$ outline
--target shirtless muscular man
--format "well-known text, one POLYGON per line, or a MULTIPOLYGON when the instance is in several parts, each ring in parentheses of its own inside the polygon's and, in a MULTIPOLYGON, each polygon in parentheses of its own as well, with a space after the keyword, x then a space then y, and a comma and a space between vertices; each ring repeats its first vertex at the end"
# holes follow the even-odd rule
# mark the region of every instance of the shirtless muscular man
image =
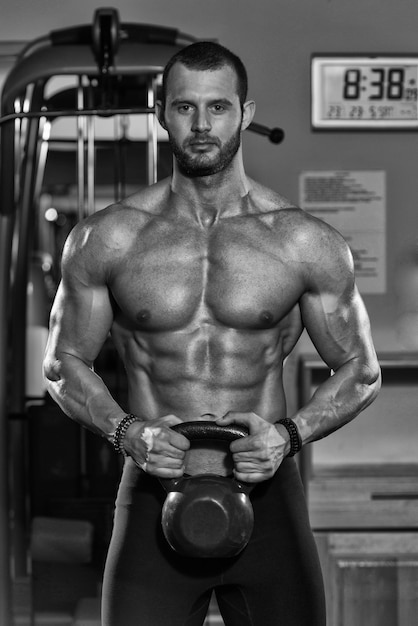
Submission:
POLYGON ((198 42, 178 52, 165 68, 158 120, 167 131, 174 155, 172 176, 81 221, 69 236, 62 258, 62 278, 53 307, 45 366, 49 392, 68 416, 113 443, 115 433, 126 458, 116 503, 115 522, 104 575, 102 626, 197 626, 203 623, 212 591, 216 593, 226 626, 323 626, 325 622, 322 579, 297 467, 292 456, 298 446, 323 438, 353 419, 374 399, 380 387, 380 371, 372 341, 367 313, 355 285, 352 258, 347 244, 337 232, 245 175, 240 135, 252 121, 256 104, 247 98, 247 77, 241 60, 217 43, 198 42), (189 441, 169 426, 185 421, 209 418, 221 425, 239 423, 249 428, 249 435, 230 444, 236 479, 254 484, 251 496, 255 517, 254 535, 242 553, 230 559, 202 559, 182 557, 170 548, 162 536, 160 517, 165 494, 158 478, 182 477, 189 441), (314 346, 334 374, 319 387, 310 401, 293 415, 287 416, 282 378, 284 362, 306 328, 314 346), (126 368, 130 406, 120 407, 92 367, 109 333, 126 368), (298 438, 291 443, 289 424, 278 423, 289 416, 298 438))

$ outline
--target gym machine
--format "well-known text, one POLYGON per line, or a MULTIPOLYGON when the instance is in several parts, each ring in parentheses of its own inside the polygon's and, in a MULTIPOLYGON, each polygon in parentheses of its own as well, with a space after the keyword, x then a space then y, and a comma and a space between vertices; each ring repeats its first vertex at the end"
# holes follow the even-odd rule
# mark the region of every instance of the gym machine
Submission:
MULTIPOLYGON (((129 129, 139 127, 146 147, 144 184, 153 184, 159 177, 161 146, 169 144, 159 140, 155 109, 163 68, 173 54, 196 39, 173 28, 133 23, 120 23, 116 9, 97 9, 92 24, 54 31, 26 45, 20 53, 3 86, 0 125, 1 138, 0 157, 0 624, 12 624, 12 582, 28 575, 28 520, 26 427, 28 402, 42 402, 42 390, 28 390, 28 372, 41 363, 27 365, 28 355, 28 324, 35 323, 43 331, 35 339, 39 358, 45 340, 48 311, 39 311, 39 303, 30 309, 28 287, 44 289, 45 265, 52 265, 39 251, 44 248, 45 230, 40 223, 46 217, 42 210, 42 196, 49 158, 54 145, 75 152, 76 221, 94 212, 100 203, 95 196, 98 146, 113 143, 116 156, 117 182, 114 186, 114 201, 126 194, 126 160, 123 153, 129 129), (101 125, 106 128, 104 142, 97 128, 101 125), (109 138, 109 125, 113 125, 113 135, 109 138)), ((279 128, 271 129, 253 122, 248 130, 267 137, 275 144, 281 143, 285 133, 279 128)))

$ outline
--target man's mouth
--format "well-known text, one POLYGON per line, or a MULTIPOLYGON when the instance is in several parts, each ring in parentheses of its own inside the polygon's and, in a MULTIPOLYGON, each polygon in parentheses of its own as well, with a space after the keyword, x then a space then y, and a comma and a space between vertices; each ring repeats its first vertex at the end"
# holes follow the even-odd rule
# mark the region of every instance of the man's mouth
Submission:
POLYGON ((193 139, 189 140, 188 145, 193 146, 201 146, 214 145, 218 145, 218 142, 214 139, 206 138, 202 138, 200 139, 193 139))

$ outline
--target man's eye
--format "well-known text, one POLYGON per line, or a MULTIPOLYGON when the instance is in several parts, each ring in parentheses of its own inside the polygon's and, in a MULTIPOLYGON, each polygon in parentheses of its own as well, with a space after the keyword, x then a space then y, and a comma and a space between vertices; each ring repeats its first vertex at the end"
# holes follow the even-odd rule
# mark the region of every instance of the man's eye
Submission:
POLYGON ((179 106, 179 111, 182 112, 186 112, 186 113, 190 111, 191 110, 191 106, 186 104, 179 106))
POLYGON ((217 104, 212 107, 213 109, 216 113, 220 113, 225 111, 225 107, 223 105, 217 104))

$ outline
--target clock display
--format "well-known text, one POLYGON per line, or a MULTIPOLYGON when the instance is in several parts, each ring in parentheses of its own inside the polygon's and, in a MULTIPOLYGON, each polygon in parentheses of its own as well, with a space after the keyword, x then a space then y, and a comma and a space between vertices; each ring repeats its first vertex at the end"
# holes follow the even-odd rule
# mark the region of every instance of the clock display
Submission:
POLYGON ((394 57, 314 57, 312 61, 312 123, 315 128, 418 128, 418 58, 394 57))

